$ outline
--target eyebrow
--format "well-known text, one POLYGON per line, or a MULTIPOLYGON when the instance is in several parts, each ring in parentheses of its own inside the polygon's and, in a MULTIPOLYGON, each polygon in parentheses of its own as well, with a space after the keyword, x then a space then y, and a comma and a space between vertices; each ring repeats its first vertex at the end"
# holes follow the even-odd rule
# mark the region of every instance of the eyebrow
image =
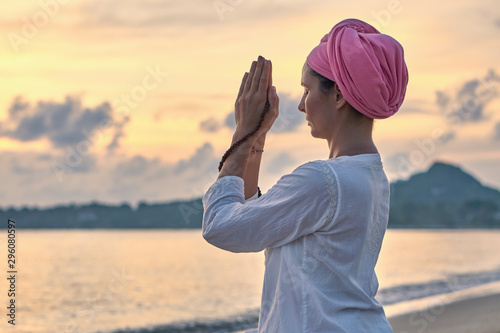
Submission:
POLYGON ((301 86, 305 86, 307 85, 303 82, 301 82, 301 86))

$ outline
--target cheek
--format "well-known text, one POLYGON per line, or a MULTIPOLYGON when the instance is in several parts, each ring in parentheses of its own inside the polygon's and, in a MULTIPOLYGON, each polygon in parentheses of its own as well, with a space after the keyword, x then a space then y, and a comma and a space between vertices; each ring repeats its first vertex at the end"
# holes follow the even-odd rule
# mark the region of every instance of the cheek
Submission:
POLYGON ((305 106, 306 110, 309 114, 313 114, 317 106, 316 100, 313 95, 309 94, 309 95, 305 97, 305 106))

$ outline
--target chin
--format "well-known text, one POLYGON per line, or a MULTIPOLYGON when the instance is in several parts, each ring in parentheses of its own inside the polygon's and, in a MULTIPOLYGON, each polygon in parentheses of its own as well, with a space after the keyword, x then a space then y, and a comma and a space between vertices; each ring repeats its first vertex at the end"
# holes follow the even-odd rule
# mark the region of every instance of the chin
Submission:
POLYGON ((321 138, 320 136, 315 130, 311 128, 311 136, 315 138, 321 138))
POLYGON ((309 124, 311 136, 315 138, 322 139, 324 138, 318 130, 310 123, 309 124))

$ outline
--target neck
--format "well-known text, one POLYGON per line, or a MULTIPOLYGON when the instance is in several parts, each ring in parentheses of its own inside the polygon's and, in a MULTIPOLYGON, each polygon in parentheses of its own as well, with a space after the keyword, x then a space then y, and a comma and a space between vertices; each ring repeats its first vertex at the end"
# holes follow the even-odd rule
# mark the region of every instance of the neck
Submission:
POLYGON ((329 158, 334 158, 342 156, 351 156, 361 154, 379 153, 374 143, 372 138, 373 120, 366 118, 368 119, 363 119, 340 121, 336 129, 328 139, 327 139, 330 152, 329 154, 329 158))

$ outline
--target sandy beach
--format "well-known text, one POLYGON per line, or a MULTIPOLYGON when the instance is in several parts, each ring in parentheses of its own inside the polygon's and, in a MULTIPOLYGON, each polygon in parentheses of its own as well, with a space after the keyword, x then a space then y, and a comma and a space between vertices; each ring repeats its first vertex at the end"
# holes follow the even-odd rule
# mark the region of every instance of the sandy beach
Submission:
MULTIPOLYGON (((384 307, 386 314, 393 329, 393 333, 500 333, 500 281, 473 288, 416 300, 384 307)), ((236 333, 243 333, 250 330, 245 330, 236 333)))
POLYGON ((390 322, 394 333, 420 333, 424 332, 429 333, 500 333, 500 293, 496 294, 483 296, 461 300, 448 304, 443 304, 429 307, 406 314, 389 317, 390 322))

